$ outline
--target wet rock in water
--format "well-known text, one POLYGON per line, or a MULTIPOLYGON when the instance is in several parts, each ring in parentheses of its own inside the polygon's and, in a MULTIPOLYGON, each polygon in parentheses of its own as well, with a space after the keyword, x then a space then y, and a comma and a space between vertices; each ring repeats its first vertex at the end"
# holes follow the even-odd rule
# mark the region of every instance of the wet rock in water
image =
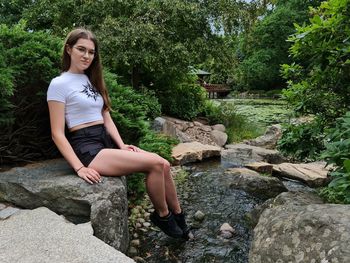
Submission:
POLYGON ((232 226, 231 227, 228 223, 224 223, 220 228, 220 231, 225 231, 233 233, 235 232, 232 226))
POLYGON ((263 176, 256 172, 245 168, 230 168, 225 171, 225 175, 227 176, 227 180, 230 187, 237 188, 241 189, 249 193, 254 196, 264 199, 268 199, 274 197, 283 192, 287 192, 287 189, 279 179, 274 177, 268 176, 263 176))
POLYGON ((229 231, 221 231, 220 233, 220 237, 224 238, 225 239, 229 239, 233 237, 233 233, 232 233, 229 231))
POLYGON ((232 238, 235 231, 234 231, 233 227, 228 224, 229 223, 224 223, 220 228, 220 237, 225 238, 223 239, 228 239, 232 238))
POLYGON ((198 210, 194 215, 194 219, 198 221, 203 221, 205 217, 205 215, 202 211, 198 210))
POLYGON ((350 211, 348 205, 328 204, 309 204, 314 200, 318 202, 316 197, 309 197, 303 201, 303 197, 295 198, 296 194, 283 193, 274 200, 270 204, 270 208, 267 208, 261 215, 258 223, 254 230, 254 235, 249 256, 249 263, 282 262, 334 262, 345 263, 350 262, 350 221, 350 211))
POLYGON ((273 167, 273 165, 265 162, 253 162, 245 165, 246 168, 256 171, 256 172, 261 173, 272 175, 273 167))

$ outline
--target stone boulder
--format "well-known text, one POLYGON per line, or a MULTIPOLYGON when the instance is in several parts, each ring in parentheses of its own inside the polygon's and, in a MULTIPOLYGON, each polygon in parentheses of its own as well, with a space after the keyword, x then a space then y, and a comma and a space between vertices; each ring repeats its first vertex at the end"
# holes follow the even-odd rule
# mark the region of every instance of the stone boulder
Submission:
POLYGON ((39 207, 44 206, 57 213, 63 215, 73 222, 77 223, 90 221, 94 230, 94 235, 113 247, 123 252, 127 250, 129 242, 126 186, 124 177, 103 177, 102 183, 91 185, 86 182, 77 176, 64 159, 56 159, 12 169, 8 171, 0 173, 0 202, 7 202, 23 208, 32 209, 39 207))
POLYGON ((46 208, 42 207, 32 210, 22 210, 5 220, 0 220, 0 262, 5 263, 23 262, 28 263, 42 263, 46 262, 55 263, 67 262, 74 263, 112 263, 116 262, 125 263, 130 263, 134 261, 112 247, 92 235, 92 227, 86 224, 80 225, 75 225, 67 221, 64 217, 60 216, 46 208))
POLYGON ((172 156, 174 159, 173 165, 180 165, 192 162, 201 161, 207 158, 220 156, 221 147, 210 145, 204 145, 198 142, 192 142, 190 143, 181 143, 176 146, 172 149, 172 156))
POLYGON ((250 140, 245 140, 243 143, 254 146, 262 147, 268 149, 274 149, 276 148, 277 142, 282 136, 282 129, 281 125, 277 124, 274 125, 270 126, 269 126, 265 132, 265 134, 254 139, 250 140))
POLYGON ((298 164, 288 163, 284 163, 273 165, 273 175, 279 177, 284 177, 305 182, 308 186, 313 187, 318 187, 327 185, 331 179, 328 176, 329 169, 325 167, 327 166, 325 162, 315 162, 311 163, 302 163, 298 164))
POLYGON ((199 142, 206 145, 222 146, 226 143, 228 135, 225 132, 225 128, 222 124, 218 124, 213 126, 206 125, 198 121, 191 122, 169 117, 163 116, 165 117, 157 117, 154 121, 152 126, 155 131, 177 138, 181 143, 194 142, 199 142))
POLYGON ((268 199, 276 196, 283 192, 287 191, 286 187, 283 184, 279 179, 274 177, 268 176, 263 176, 256 172, 252 170, 245 168, 230 168, 225 171, 225 176, 230 178, 229 183, 230 187, 242 189, 247 192, 254 196, 264 199, 268 199))
POLYGON ((230 145, 226 145, 224 150, 222 150, 221 157, 222 162, 230 164, 237 166, 243 166, 250 163, 255 162, 265 162, 275 164, 281 163, 285 161, 285 158, 276 150, 272 150, 245 144, 232 144, 230 145))
POLYGON ((260 263, 277 262, 281 263, 298 262, 308 262, 312 263, 331 262, 345 263, 350 262, 350 211, 348 205, 326 204, 322 204, 315 198, 311 198, 304 200, 303 195, 300 199, 295 199, 295 194, 283 193, 284 198, 277 197, 276 202, 272 202, 270 205, 261 215, 258 223, 254 230, 254 235, 249 255, 249 263, 260 263), (317 202, 314 204, 310 203, 313 199, 317 202))

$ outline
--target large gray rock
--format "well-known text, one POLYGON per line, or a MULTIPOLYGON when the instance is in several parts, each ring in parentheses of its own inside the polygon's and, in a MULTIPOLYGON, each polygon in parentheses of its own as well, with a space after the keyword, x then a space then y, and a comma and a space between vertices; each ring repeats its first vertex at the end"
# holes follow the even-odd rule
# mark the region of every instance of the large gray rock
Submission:
POLYGON ((266 129, 265 134, 254 139, 250 140, 245 140, 244 143, 247 144, 255 146, 262 147, 268 149, 275 149, 277 144, 277 142, 282 136, 282 129, 281 125, 277 124, 270 126, 266 129))
POLYGON ((275 164, 281 163, 285 161, 285 158, 276 150, 272 150, 245 144, 233 144, 225 146, 226 150, 222 150, 221 157, 222 162, 232 164, 238 166, 243 166, 249 163, 256 162, 265 162, 275 164))
POLYGON ((268 199, 276 196, 283 192, 287 191, 286 187, 283 184, 279 179, 274 177, 268 176, 263 176, 256 172, 252 170, 245 168, 230 168, 225 171, 225 176, 227 177, 230 187, 242 189, 250 194, 258 197, 264 199, 268 199))
POLYGON ((113 247, 124 252, 127 250, 129 238, 127 220, 128 220, 127 209, 127 203, 125 177, 103 177, 103 182, 98 184, 91 185, 86 182, 74 174, 74 172, 63 159, 56 159, 9 170, 0 174, 0 202, 8 202, 20 207, 25 208, 32 209, 43 206, 47 207, 51 210, 63 215, 74 222, 83 222, 90 221, 94 230, 94 235, 113 247))
POLYGON ((162 133, 176 138, 182 143, 195 142, 199 142, 205 145, 223 146, 227 140, 227 135, 225 132, 225 128, 222 124, 220 125, 211 126, 205 125, 197 121, 191 122, 169 117, 163 116, 165 117, 159 117, 155 119, 152 126, 154 130, 162 133))
POLYGON ((310 204, 313 198, 309 198, 303 201, 303 197, 299 199, 289 198, 283 192, 284 198, 277 197, 275 202, 270 203, 271 207, 265 210, 261 215, 258 223, 254 230, 254 235, 249 256, 249 263, 276 263, 303 262, 318 263, 329 262, 346 263, 350 262, 350 211, 348 205, 325 204, 318 204, 321 202, 314 197, 316 204, 310 204))
POLYGON ((204 159, 217 156, 220 156, 221 147, 210 145, 204 145, 198 142, 192 142, 190 143, 181 143, 176 146, 172 149, 172 156, 174 160, 173 164, 177 165, 180 164, 184 164, 192 162, 201 161, 204 159))
POLYGON ((311 163, 302 163, 298 164, 288 163, 284 163, 273 165, 273 174, 274 176, 290 178, 304 182, 311 187, 318 187, 327 185, 331 179, 328 176, 329 169, 326 166, 326 162, 313 162, 311 163))
POLYGON ((125 263, 135 262, 112 247, 92 235, 91 226, 89 231, 88 226, 81 227, 73 224, 46 208, 42 207, 32 210, 23 210, 5 220, 0 221, 0 262, 5 263, 60 263, 64 262, 75 263, 112 263, 116 262, 125 263))

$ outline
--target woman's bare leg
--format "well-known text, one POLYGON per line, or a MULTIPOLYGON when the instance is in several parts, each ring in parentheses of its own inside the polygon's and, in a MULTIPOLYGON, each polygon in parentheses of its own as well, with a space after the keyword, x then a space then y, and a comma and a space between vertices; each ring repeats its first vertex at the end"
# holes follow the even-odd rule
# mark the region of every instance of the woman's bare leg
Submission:
POLYGON ((167 204, 165 191, 164 164, 163 160, 156 155, 146 152, 135 152, 116 149, 102 149, 89 165, 89 167, 94 169, 101 174, 107 176, 121 176, 136 172, 143 172, 147 173, 146 180, 146 188, 152 202, 156 210, 160 216, 166 216, 169 212, 167 204))
POLYGON ((166 160, 164 158, 164 175, 165 185, 166 199, 168 206, 173 213, 177 214, 181 213, 181 210, 179 202, 175 185, 174 181, 170 172, 170 163, 166 160))

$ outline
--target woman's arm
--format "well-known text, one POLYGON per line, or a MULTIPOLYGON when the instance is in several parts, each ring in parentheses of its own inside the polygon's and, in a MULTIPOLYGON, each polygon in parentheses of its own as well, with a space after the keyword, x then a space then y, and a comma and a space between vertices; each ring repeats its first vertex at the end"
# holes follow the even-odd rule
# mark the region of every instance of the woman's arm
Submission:
POLYGON ((52 138, 57 147, 63 156, 66 160, 73 168, 77 172, 78 176, 84 179, 90 183, 100 181, 100 175, 94 170, 89 168, 85 168, 84 166, 76 155, 65 135, 65 119, 64 114, 65 108, 65 104, 61 102, 55 101, 48 101, 50 117, 51 132, 52 138), (91 177, 90 179, 86 176, 91 177))
POLYGON ((109 112, 109 111, 106 110, 102 113, 104 121, 104 125, 112 139, 117 145, 120 149, 128 149, 128 145, 125 145, 122 139, 116 126, 113 121, 109 112))

